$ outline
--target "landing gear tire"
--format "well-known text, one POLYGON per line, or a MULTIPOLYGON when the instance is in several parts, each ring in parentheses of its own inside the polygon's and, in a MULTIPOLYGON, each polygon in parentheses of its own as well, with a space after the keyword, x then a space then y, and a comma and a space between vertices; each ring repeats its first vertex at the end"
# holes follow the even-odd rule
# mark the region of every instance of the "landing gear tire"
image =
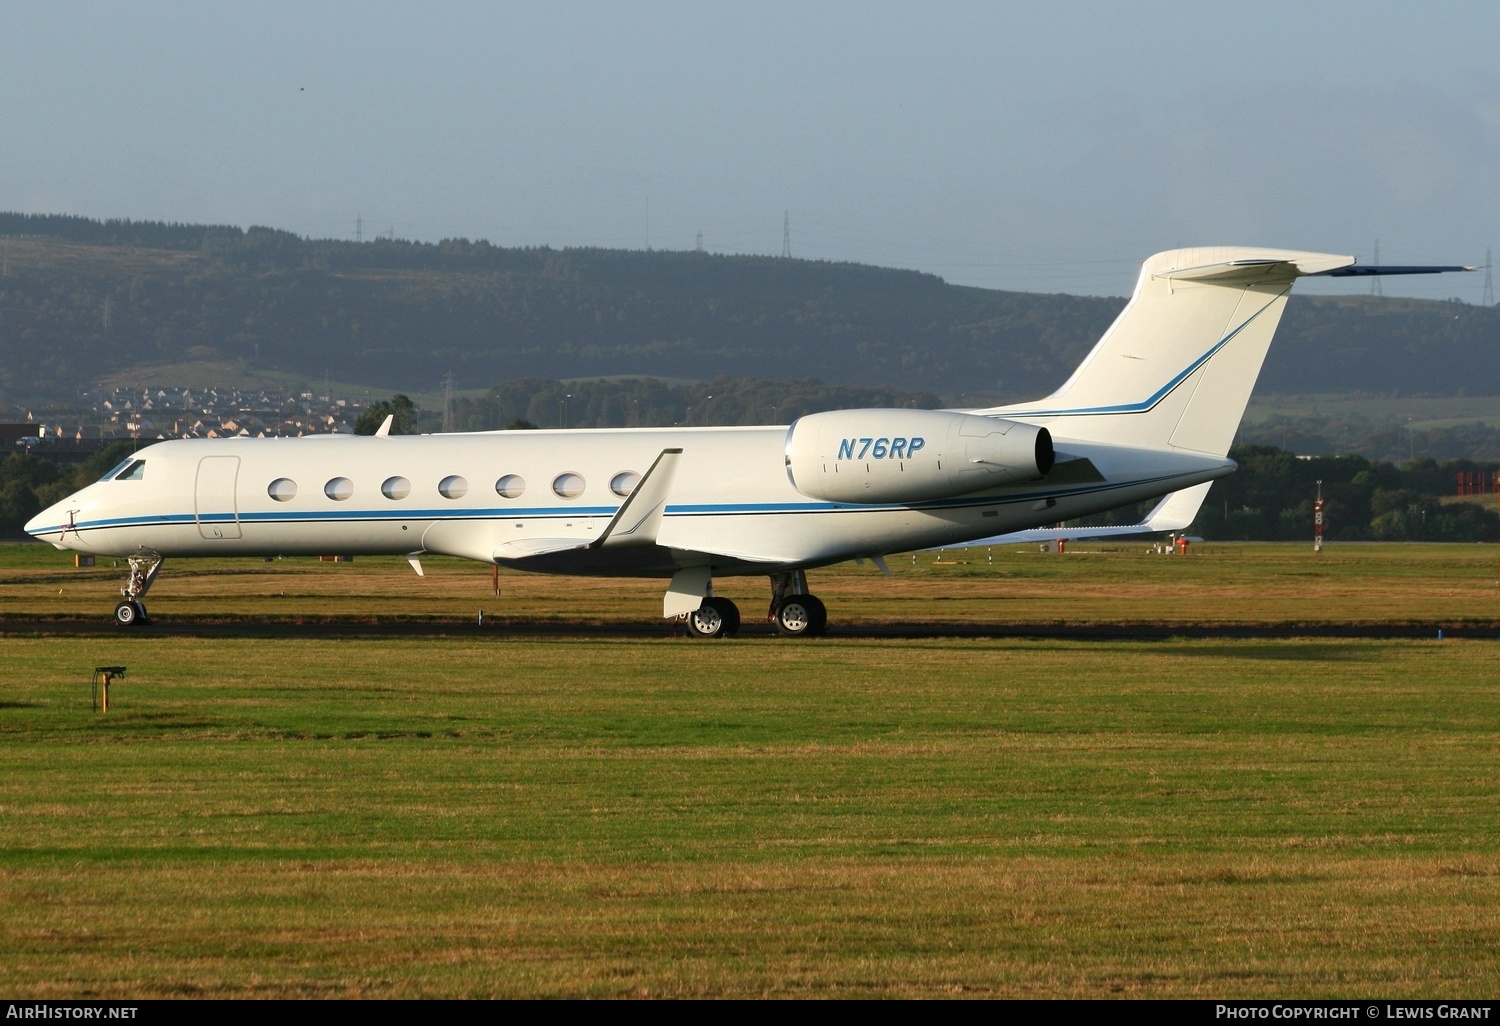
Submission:
POLYGON ((740 614, 736 605, 728 599, 717 597, 710 597, 705 599, 698 609, 687 615, 687 626, 690 634, 696 637, 707 638, 732 637, 737 631, 740 624, 740 614))
POLYGON ((123 600, 117 604, 114 611, 116 623, 120 626, 143 626, 150 622, 144 605, 141 600, 151 587, 162 565, 162 556, 149 550, 142 550, 138 554, 128 557, 130 572, 126 584, 118 590, 123 600))
POLYGON ((776 611, 775 622, 778 634, 789 637, 816 637, 825 633, 827 624, 827 609, 820 600, 809 594, 794 594, 783 600, 776 611))
POLYGON ((115 608, 115 621, 121 626, 141 626, 148 622, 145 609, 141 603, 129 601, 121 601, 115 608))

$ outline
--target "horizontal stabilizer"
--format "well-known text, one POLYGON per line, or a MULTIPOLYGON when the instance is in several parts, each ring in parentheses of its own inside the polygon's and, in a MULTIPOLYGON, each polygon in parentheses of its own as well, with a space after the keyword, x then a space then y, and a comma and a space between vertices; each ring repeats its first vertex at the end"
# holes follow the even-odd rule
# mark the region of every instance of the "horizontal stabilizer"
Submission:
POLYGON ((1195 247, 1157 253, 1145 261, 1131 300, 1071 377, 1055 393, 1039 401, 977 411, 993 417, 1046 427, 1061 450, 1079 441, 1226 456, 1294 283, 1301 277, 1433 273, 1465 269, 1457 266, 1359 267, 1354 256, 1256 247, 1195 247))
POLYGON ((1142 525, 1154 532, 1178 531, 1186 528, 1194 521, 1213 482, 1208 482, 1169 494, 1142 520, 1142 525))
MULTIPOLYGON (((1207 482, 1166 495, 1141 522, 1129 525, 1066 528, 1062 527, 1029 529, 947 546, 941 548, 967 548, 1020 543, 1036 543, 1060 540, 1093 540, 1176 531, 1186 528, 1193 522, 1212 484, 1207 482)), ((920 551, 937 551, 937 547, 920 551)))
POLYGON ((1355 265, 1315 273, 1319 276, 1337 277, 1352 276, 1358 277, 1371 276, 1429 274, 1466 271, 1476 271, 1477 267, 1460 265, 1434 266, 1408 265, 1366 266, 1355 265))

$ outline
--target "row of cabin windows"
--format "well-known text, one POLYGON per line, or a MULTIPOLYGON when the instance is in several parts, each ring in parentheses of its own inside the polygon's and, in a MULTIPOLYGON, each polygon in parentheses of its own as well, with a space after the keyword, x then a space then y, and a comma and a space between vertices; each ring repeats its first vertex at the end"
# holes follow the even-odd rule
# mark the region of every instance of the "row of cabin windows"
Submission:
MULTIPOLYGON (((558 498, 571 499, 579 497, 585 489, 585 479, 577 472, 565 472, 554 478, 551 488, 558 498)), ((513 499, 522 497, 527 484, 520 475, 509 474, 497 479, 494 490, 502 498, 513 499)), ((440 481, 436 489, 445 499, 456 500, 465 496, 469 489, 469 482, 460 475, 450 475, 440 481)), ((411 482, 406 477, 395 476, 385 479, 380 488, 382 495, 393 501, 407 498, 412 492, 411 482)), ((323 491, 328 498, 337 501, 347 500, 354 495, 354 484, 348 477, 334 477, 324 485, 323 491)), ((610 489, 617 497, 626 498, 640 481, 640 475, 633 471, 622 471, 611 478, 610 489)), ((296 496, 299 486, 289 478, 278 478, 267 487, 268 495, 277 502, 288 502, 296 496)))

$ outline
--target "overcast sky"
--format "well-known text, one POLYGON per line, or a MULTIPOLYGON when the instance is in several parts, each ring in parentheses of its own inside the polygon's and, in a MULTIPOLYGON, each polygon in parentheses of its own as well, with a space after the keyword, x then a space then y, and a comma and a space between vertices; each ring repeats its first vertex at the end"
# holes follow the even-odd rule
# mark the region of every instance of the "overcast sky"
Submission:
MULTIPOLYGON (((725 253, 780 253, 787 210, 794 256, 915 268, 981 287, 1126 295, 1145 255, 1182 244, 1255 244, 1356 254, 1369 263, 1378 238, 1382 262, 1482 262, 1500 227, 1500 2, 1076 3, 584 3, 48 2, 0 0, 0 210, 280 227, 306 236, 353 238, 357 227, 426 241, 459 235, 509 245, 693 248, 725 253)), ((1480 301, 1483 273, 1385 282, 1386 292, 1480 301)), ((1369 283, 1318 283, 1313 291, 1368 291, 1369 283)))

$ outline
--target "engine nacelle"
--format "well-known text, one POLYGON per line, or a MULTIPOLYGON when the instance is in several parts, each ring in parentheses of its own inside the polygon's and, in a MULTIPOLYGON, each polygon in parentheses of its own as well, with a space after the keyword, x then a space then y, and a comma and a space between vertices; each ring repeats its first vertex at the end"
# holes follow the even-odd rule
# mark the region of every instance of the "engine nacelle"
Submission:
POLYGON ((786 443, 786 468, 792 484, 800 493, 824 500, 848 503, 905 503, 963 495, 1005 484, 1039 478, 1052 469, 1054 454, 1051 437, 1046 428, 996 418, 960 413, 896 409, 829 411, 801 417, 789 427, 786 443))

